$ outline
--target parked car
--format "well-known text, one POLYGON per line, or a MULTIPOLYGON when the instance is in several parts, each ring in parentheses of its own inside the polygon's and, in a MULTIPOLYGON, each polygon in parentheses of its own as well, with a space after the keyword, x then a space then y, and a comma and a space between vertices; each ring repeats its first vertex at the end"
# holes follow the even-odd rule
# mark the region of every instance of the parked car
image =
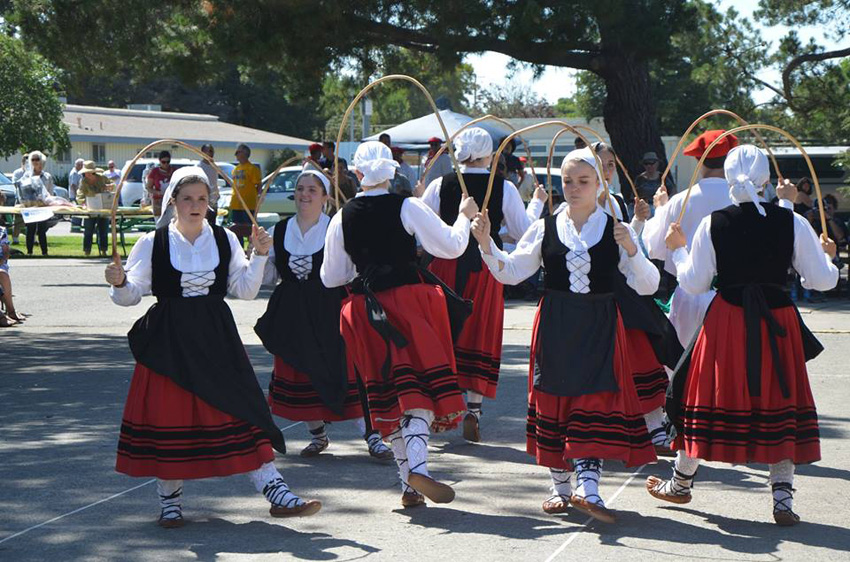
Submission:
MULTIPOLYGON (((283 217, 293 215, 297 212, 294 200, 295 182, 302 169, 300 166, 290 166, 282 169, 270 187, 263 202, 260 213, 275 213, 283 217)), ((221 189, 221 197, 219 201, 219 208, 225 208, 229 209, 232 196, 232 188, 228 187, 221 189)), ((263 186, 268 179, 264 178, 263 186)))
POLYGON ((17 199, 15 185, 5 174, 0 174, 0 190, 5 196, 5 206, 15 206, 17 199))
MULTIPOLYGON (((121 197, 121 206, 140 206, 142 201, 145 200, 145 189, 142 180, 143 173, 148 164, 159 165, 158 159, 150 158, 144 158, 138 160, 129 174, 122 188, 121 197)), ((172 158, 171 165, 175 170, 185 166, 198 164, 200 160, 182 159, 176 159, 172 158)), ((227 162, 215 162, 219 167, 228 174, 232 174, 233 170, 235 166, 227 162)), ((226 185, 223 179, 219 177, 218 182, 220 188, 226 185)), ((127 160, 122 168, 122 175, 131 161, 127 160)))

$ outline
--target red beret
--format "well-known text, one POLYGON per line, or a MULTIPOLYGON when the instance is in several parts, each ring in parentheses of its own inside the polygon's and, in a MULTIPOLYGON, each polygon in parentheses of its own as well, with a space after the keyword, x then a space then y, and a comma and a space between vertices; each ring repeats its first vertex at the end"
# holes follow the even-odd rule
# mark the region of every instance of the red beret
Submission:
MULTIPOLYGON (((684 150, 685 155, 692 156, 697 159, 701 158, 707 147, 719 137, 727 131, 723 130, 710 130, 703 133, 687 146, 684 150)), ((738 138, 734 135, 727 135, 720 142, 713 147, 705 158, 717 158, 726 156, 730 150, 738 145, 738 138)))
POLYGON ((441 143, 443 142, 442 139, 435 137, 431 137, 427 142, 428 144, 435 143, 441 143))
POLYGON ((312 143, 309 147, 309 152, 312 152, 319 151, 323 150, 323 145, 319 143, 312 143))
POLYGON ((392 146, 394 147, 391 147, 392 154, 395 156, 403 154, 405 152, 403 148, 396 146, 392 146))

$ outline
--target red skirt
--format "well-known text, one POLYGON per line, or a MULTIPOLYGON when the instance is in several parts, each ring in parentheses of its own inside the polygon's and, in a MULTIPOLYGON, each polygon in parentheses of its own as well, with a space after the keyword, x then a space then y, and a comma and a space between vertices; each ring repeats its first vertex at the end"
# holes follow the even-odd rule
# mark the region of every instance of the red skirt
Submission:
POLYGON ((214 408, 193 394, 183 389, 167 377, 154 372, 137 363, 133 376, 124 411, 119 439, 116 467, 116 471, 133 476, 155 477, 168 480, 191 479, 225 476, 248 472, 274 460, 274 453, 269 441, 259 429, 214 408))
POLYGON ((665 405, 665 394, 669 383, 669 379, 664 367, 659 362, 645 332, 633 329, 626 329, 625 334, 628 342, 629 356, 633 381, 641 407, 642 413, 647 414, 665 405))
POLYGON ((436 286, 422 283, 402 286, 377 293, 377 298, 384 309, 389 321, 409 342, 403 349, 390 344, 390 372, 387 381, 382 375, 381 370, 386 357, 387 345, 368 321, 364 296, 356 293, 343 301, 340 324, 349 357, 363 378, 366 388, 372 426, 386 436, 396 430, 405 411, 413 409, 425 409, 434 412, 436 420, 432 427, 436 431, 451 429, 457 426, 465 406, 458 384, 449 320, 443 290, 436 286))
POLYGON ((693 350, 683 396, 682 411, 683 430, 674 443, 674 448, 683 448, 690 457, 730 463, 773 463, 788 459, 797 464, 815 462, 821 458, 817 414, 808 378, 798 316, 794 306, 772 309, 772 314, 786 331, 786 336, 778 339, 778 355, 787 378, 789 397, 783 397, 774 367, 766 327, 762 320, 762 348, 761 397, 753 397, 749 395, 746 368, 746 333, 743 309, 717 296, 712 303, 693 350))
MULTIPOLYGON (((482 271, 470 273, 462 297, 473 301, 473 312, 467 320, 454 346, 457 365, 458 383, 462 390, 470 390, 492 399, 496 397, 501 358, 504 315, 503 285, 493 277, 486 265, 482 263, 482 271)), ((434 259, 429 269, 451 287, 455 287, 457 260, 434 259)))
POLYGON ((529 400, 527 423, 527 452, 535 457, 538 465, 560 469, 571 469, 571 459, 586 458, 614 459, 623 461, 627 467, 653 462, 657 460, 646 426, 632 376, 632 371, 626 349, 626 333, 618 314, 614 356, 614 372, 619 391, 598 393, 569 397, 548 394, 533 387, 535 358, 538 347, 537 336, 540 312, 539 307, 533 327, 529 376, 529 400))
POLYGON ((326 406, 314 388, 309 376, 296 370, 286 363, 279 357, 275 356, 273 373, 268 400, 272 413, 283 418, 294 421, 342 421, 363 417, 363 413, 356 378, 353 367, 349 368, 348 379, 348 388, 343 406, 343 411, 341 415, 335 413, 326 406))

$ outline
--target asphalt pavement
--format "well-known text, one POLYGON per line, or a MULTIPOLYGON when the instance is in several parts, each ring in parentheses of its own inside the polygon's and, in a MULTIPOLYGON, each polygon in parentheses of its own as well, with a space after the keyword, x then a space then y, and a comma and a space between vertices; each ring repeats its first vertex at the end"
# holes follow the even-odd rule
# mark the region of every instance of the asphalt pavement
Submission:
MULTIPOLYGON (((592 522, 578 512, 548 517, 540 508, 548 492, 548 474, 524 452, 528 346, 534 305, 509 301, 505 322, 505 343, 498 399, 485 402, 481 444, 467 444, 457 431, 432 438, 430 468, 437 478, 454 485, 458 498, 450 504, 403 511, 394 464, 370 459, 353 423, 334 423, 330 429, 331 448, 317 459, 303 460, 296 453, 309 442, 306 427, 279 418, 291 451, 275 462, 296 493, 325 503, 315 517, 283 520, 269 517, 267 503, 244 476, 186 482, 183 512, 189 523, 182 529, 166 530, 157 527, 158 503, 152 479, 127 477, 114 471, 117 434, 133 365, 125 334, 151 301, 127 309, 111 304, 103 279, 104 260, 12 260, 12 276, 18 308, 32 315, 24 326, 0 331, 0 560, 411 560, 708 560, 850 560, 850 457, 848 404, 850 400, 850 303, 834 300, 803 309, 803 316, 827 350, 808 366, 820 418, 823 461, 797 469, 795 508, 804 522, 793 529, 773 525, 766 466, 738 466, 710 463, 700 468, 692 502, 683 506, 665 505, 649 497, 642 486, 647 474, 668 475, 670 461, 628 469, 617 463, 606 463, 600 492, 620 518, 615 526, 592 522)), ((273 362, 251 330, 270 294, 265 290, 257 301, 229 301, 262 386, 266 388, 273 362)))

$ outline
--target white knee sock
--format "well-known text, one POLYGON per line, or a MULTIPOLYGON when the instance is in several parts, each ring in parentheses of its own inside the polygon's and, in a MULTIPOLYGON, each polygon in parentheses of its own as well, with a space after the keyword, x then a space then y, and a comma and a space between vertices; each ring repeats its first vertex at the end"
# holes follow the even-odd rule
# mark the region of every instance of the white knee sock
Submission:
POLYGON ((669 495, 690 495, 696 471, 701 463, 700 459, 688 457, 684 450, 679 449, 673 468, 673 474, 671 479, 666 481, 660 486, 655 488, 660 491, 669 495))
POLYGON ((660 407, 645 415, 644 416, 647 428, 653 445, 664 446, 667 441, 667 436, 663 426, 664 418, 663 409, 660 407))
POLYGON ((433 411, 421 409, 413 409, 405 412, 405 417, 402 421, 401 430, 403 435, 409 463, 409 472, 429 476, 427 466, 428 444, 430 433, 430 426, 434 419, 433 411))
POLYGON ((400 427, 388 436, 398 469, 398 473, 401 483, 402 493, 414 492, 413 488, 410 487, 408 483, 409 467, 407 455, 407 451, 404 438, 400 427))
POLYGON ((264 464, 258 469, 249 472, 248 475, 257 490, 262 493, 273 506, 295 507, 304 503, 298 496, 291 492, 281 475, 272 462, 264 464))
POLYGON ((483 399, 483 395, 475 392, 467 390, 466 395, 467 405, 468 411, 474 414, 478 417, 480 417, 481 413, 483 399))
POLYGON ((575 461, 575 469, 577 486, 575 491, 576 495, 603 507, 604 503, 598 492, 598 484, 601 476, 602 464, 602 460, 595 458, 582 458, 575 461))
POLYGON ((790 459, 786 459, 777 463, 769 464, 770 481, 772 486, 773 502, 773 507, 774 511, 793 511, 793 483, 795 466, 790 459))
POLYGON ((549 468, 552 485, 553 496, 559 496, 566 501, 569 499, 572 494, 571 477, 571 472, 561 469, 549 468))
POLYGON ((157 492, 160 498, 161 514, 162 519, 167 520, 178 519, 182 517, 182 504, 183 480, 167 480, 157 479, 157 492))

